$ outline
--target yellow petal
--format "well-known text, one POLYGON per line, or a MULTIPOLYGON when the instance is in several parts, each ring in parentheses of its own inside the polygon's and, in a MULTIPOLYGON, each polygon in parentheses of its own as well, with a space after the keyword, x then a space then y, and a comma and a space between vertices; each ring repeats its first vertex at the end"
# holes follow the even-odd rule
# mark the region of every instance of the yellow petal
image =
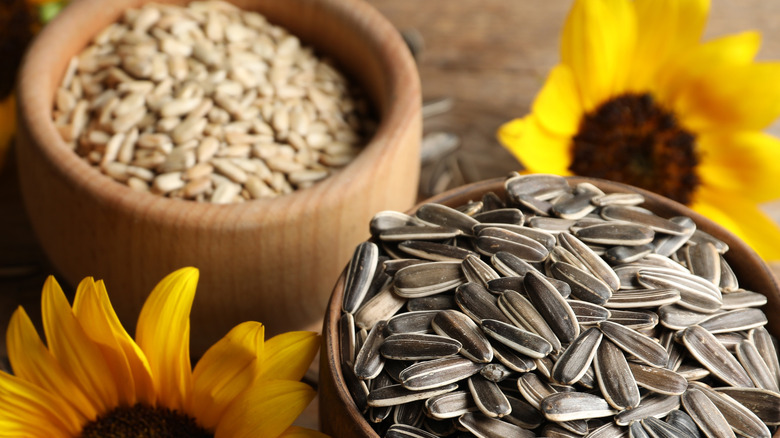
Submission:
POLYGON ((91 276, 82 280, 78 286, 73 304, 73 311, 87 335, 100 349, 108 365, 108 370, 116 387, 120 405, 133 406, 136 402, 134 378, 129 362, 118 342, 102 306, 98 299, 95 282, 91 276))
POLYGON ((633 61, 626 64, 624 68, 631 69, 631 82, 633 91, 643 91, 652 85, 654 76, 679 54, 698 44, 705 26, 709 9, 709 0, 635 0, 637 23, 636 46, 633 55, 633 61))
POLYGON ((158 404, 176 410, 183 410, 191 390, 192 380, 189 348, 190 326, 189 317, 199 275, 198 270, 194 268, 182 268, 170 274, 160 281, 145 302, 139 317, 136 330, 136 341, 147 357, 154 382, 158 404))
POLYGON ((291 426, 280 435, 279 434, 279 438, 328 438, 328 436, 318 431, 313 430, 304 428, 297 426, 291 426))
POLYGON ((566 20, 561 39, 561 57, 562 63, 570 66, 578 83, 584 110, 588 112, 626 88, 628 70, 625 66, 626 62, 632 55, 636 38, 636 12, 632 2, 624 0, 576 0, 566 20))
POLYGON ((515 119, 501 126, 498 131, 498 139, 520 162, 529 171, 535 173, 550 173, 562 175, 570 175, 571 173, 568 169, 571 163, 571 138, 553 135, 540 126, 533 114, 521 119, 515 119))
POLYGON ((685 127, 693 132, 699 133, 714 130, 736 129, 741 130, 762 130, 780 115, 780 63, 771 63, 767 62, 748 65, 731 65, 713 69, 690 81, 675 97, 673 104, 673 110, 685 127))
POLYGON ((123 327, 110 302, 104 281, 100 280, 95 283, 95 290, 99 303, 102 308, 110 329, 123 352, 127 360, 131 370, 135 387, 135 395, 138 402, 150 406, 154 406, 156 401, 156 394, 149 364, 145 355, 141 349, 123 327))
POLYGON ((58 408, 64 418, 69 418, 68 423, 77 426, 89 420, 97 419, 97 409, 65 372, 42 342, 32 322, 23 308, 19 307, 12 315, 6 335, 6 341, 9 360, 16 376, 42 389, 53 396, 58 397, 63 401, 64 406, 58 408))
POLYGON ((193 388, 187 411, 191 417, 195 418, 200 426, 208 430, 214 430, 225 409, 238 395, 252 385, 259 373, 264 341, 264 326, 257 322, 245 322, 233 328, 229 333, 210 348, 199 360, 193 372, 193 388))
POLYGON ((251 387, 230 405, 220 421, 215 433, 215 438, 253 438, 257 437, 276 438, 287 429, 313 399, 316 393, 312 388, 301 382, 282 380, 271 380, 258 383, 251 387))
POLYGON ((55 395, 50 395, 44 390, 22 379, 0 371, 0 437, 41 437, 64 438, 78 436, 81 429, 80 424, 73 424, 67 414, 68 408, 66 404, 55 395))
POLYGON ((725 196, 720 192, 709 190, 705 187, 697 192, 696 198, 690 207, 732 232, 755 250, 765 261, 780 261, 780 227, 765 214, 759 208, 755 203, 733 196, 725 196))
POLYGON ((53 277, 48 277, 44 285, 42 301, 42 308, 43 324, 49 349, 65 371, 97 408, 99 413, 108 411, 118 405, 118 396, 115 383, 106 372, 108 365, 99 347, 91 341, 75 316, 61 288, 53 277))
POLYGON ((777 182, 777 178, 780 173, 780 139, 758 131, 749 131, 745 132, 732 132, 720 134, 702 135, 697 138, 697 147, 700 151, 701 161, 697 170, 704 184, 716 191, 723 192, 724 196, 735 196, 758 203, 780 199, 780 186, 777 182))
POLYGON ((560 136, 573 136, 577 132, 583 114, 578 92, 575 81, 570 68, 565 65, 557 65, 550 73, 543 87, 537 96, 532 106, 532 111, 544 128, 560 136))
POLYGON ((265 347, 258 380, 270 380, 274 379, 287 380, 300 380, 308 369, 319 348, 320 342, 320 336, 312 332, 296 331, 281 334, 273 337, 265 342, 265 347))

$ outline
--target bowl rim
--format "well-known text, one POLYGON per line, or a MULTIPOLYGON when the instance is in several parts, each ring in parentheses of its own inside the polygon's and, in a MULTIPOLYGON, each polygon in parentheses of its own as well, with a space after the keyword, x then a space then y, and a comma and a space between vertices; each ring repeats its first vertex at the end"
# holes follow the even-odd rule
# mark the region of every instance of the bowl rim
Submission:
MULTIPOLYGON (((734 253, 739 252, 747 260, 739 260, 740 264, 751 265, 759 270, 755 274, 762 277, 761 281, 767 283, 771 290, 761 291, 769 300, 767 306, 772 305, 780 308, 780 286, 776 278, 767 265, 753 249, 735 235, 718 224, 684 205, 670 199, 640 188, 617 182, 597 178, 574 176, 567 176, 568 180, 573 183, 589 182, 608 192, 638 193, 658 204, 664 217, 671 217, 669 213, 684 211, 696 224, 698 229, 702 229, 708 232, 715 230, 726 238, 729 249, 726 256, 730 263, 734 260, 734 253)), ((323 386, 323 380, 327 380, 327 385, 333 385, 340 403, 342 403, 350 420, 366 437, 379 438, 378 434, 373 430, 363 415, 359 412, 344 380, 339 353, 340 342, 338 334, 338 322, 341 316, 341 306, 346 278, 346 267, 334 286, 324 317, 322 332, 322 345, 323 355, 320 367, 320 385, 323 386)), ((475 182, 451 189, 419 202, 406 213, 413 214, 421 205, 432 202, 441 203, 464 199, 466 194, 473 193, 483 194, 489 191, 498 189, 504 193, 504 182, 506 178, 499 177, 475 182)), ((772 437, 780 437, 779 431, 772 437)))
MULTIPOLYGON (((28 49, 19 70, 17 92, 17 116, 22 134, 29 137, 29 141, 64 179, 72 183, 77 192, 131 215, 139 215, 156 222, 182 222, 182 209, 191 218, 217 217, 226 222, 240 223, 243 219, 261 214, 267 224, 285 221, 284 215, 273 213, 287 210, 314 197, 326 202, 336 202, 350 193, 353 182, 371 170, 369 163, 386 159, 404 131, 421 118, 421 88, 416 63, 398 31, 379 11, 363 0, 285 0, 296 5, 312 4, 317 10, 337 19, 354 23, 354 32, 363 39, 362 43, 376 52, 379 64, 389 73, 383 82, 385 103, 372 102, 380 118, 376 131, 360 153, 347 165, 311 187, 270 199, 258 199, 240 203, 218 204, 196 202, 169 198, 148 192, 138 192, 104 174, 75 153, 62 139, 54 124, 52 114, 55 94, 71 56, 78 53, 95 34, 83 35, 73 31, 91 19, 95 8, 106 9, 115 20, 124 10, 119 4, 102 0, 81 0, 71 3, 51 22, 45 26, 28 49), (75 53, 68 53, 63 68, 53 69, 47 54, 66 51, 68 38, 85 40, 75 53), (61 35, 74 35, 65 39, 61 35)), ((129 0, 126 4, 132 7, 155 0, 129 0)), ((187 0, 163 0, 164 3, 187 3, 187 0)), ((343 68, 340 59, 329 53, 343 68)), ((225 0, 234 3, 242 0, 225 0)))

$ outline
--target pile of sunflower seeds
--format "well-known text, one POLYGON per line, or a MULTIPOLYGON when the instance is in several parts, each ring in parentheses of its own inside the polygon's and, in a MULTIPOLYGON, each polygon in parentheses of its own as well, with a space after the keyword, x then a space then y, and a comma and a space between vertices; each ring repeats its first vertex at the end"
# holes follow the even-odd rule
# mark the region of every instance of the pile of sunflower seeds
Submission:
POLYGON ((358 246, 347 268, 339 340, 342 373, 356 405, 379 434, 388 438, 449 436, 514 437, 769 437, 780 423, 780 368, 774 339, 765 328, 767 317, 759 307, 767 302, 765 295, 743 289, 723 255, 728 245, 699 229, 689 217, 663 218, 640 206, 644 197, 631 193, 605 193, 588 182, 571 187, 568 180, 555 175, 514 175, 505 180, 506 201, 492 192, 457 208, 431 203, 422 205, 413 216, 393 211, 379 212, 370 223, 372 238, 358 246))
POLYGON ((328 61, 283 28, 270 23, 259 13, 241 10, 227 2, 193 2, 185 7, 152 3, 126 12, 121 20, 110 25, 71 61, 55 98, 54 121, 62 137, 76 152, 107 175, 136 189, 175 198, 218 203, 228 203, 278 196, 311 186, 351 162, 375 129, 366 98, 328 61))

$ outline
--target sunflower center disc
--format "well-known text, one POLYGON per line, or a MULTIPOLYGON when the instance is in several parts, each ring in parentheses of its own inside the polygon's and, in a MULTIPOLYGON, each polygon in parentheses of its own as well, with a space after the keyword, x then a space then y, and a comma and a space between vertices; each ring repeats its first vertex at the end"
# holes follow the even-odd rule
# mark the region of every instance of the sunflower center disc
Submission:
POLYGON ((94 421, 86 425, 82 430, 81 438, 214 438, 212 434, 199 427, 191 417, 165 408, 154 408, 137 404, 132 407, 119 407, 99 417, 94 421))
POLYGON ((606 179, 641 187, 685 204, 689 204, 693 193, 700 181, 695 171, 698 161, 695 151, 695 136, 681 127, 677 122, 674 114, 656 105, 651 95, 629 93, 611 99, 584 116, 578 133, 573 139, 573 160, 570 169, 574 174, 606 179))

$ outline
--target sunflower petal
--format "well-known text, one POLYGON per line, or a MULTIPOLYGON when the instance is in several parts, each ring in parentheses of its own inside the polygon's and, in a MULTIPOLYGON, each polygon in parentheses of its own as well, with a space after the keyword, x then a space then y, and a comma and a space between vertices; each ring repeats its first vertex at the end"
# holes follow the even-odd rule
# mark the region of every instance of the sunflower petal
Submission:
POLYGON ((271 380, 275 379, 296 381, 301 379, 308 369, 319 348, 320 342, 320 336, 313 332, 301 331, 295 331, 274 336, 265 342, 265 349, 260 367, 259 380, 271 380))
POLYGON ((196 419, 199 425, 208 430, 214 430, 227 406, 242 392, 252 385, 259 373, 259 360, 262 356, 264 341, 264 326, 257 322, 245 322, 233 328, 229 333, 210 348, 199 360, 193 372, 193 389, 187 412, 196 419))
POLYGON ((42 312, 43 326, 50 351, 65 371, 97 408, 99 412, 104 412, 118 405, 118 397, 116 385, 106 373, 108 365, 98 345, 92 342, 75 316, 61 288, 54 278, 49 276, 44 284, 42 300, 42 312))
POLYGON ((191 391, 192 377, 189 349, 190 326, 189 317, 199 274, 196 268, 182 268, 170 274, 160 281, 146 300, 139 317, 136 330, 136 341, 147 357, 153 378, 158 404, 176 410, 182 410, 191 391))
POLYGON ((702 188, 697 194, 696 198, 690 207, 732 232, 755 250, 765 261, 780 261, 780 226, 763 213, 755 203, 736 196, 724 196, 722 192, 702 188))
POLYGON ((557 136, 546 131, 538 122, 534 113, 522 119, 516 119, 506 123, 498 129, 498 139, 520 162, 528 171, 538 173, 550 173, 564 175, 570 175, 568 168, 571 162, 571 138, 557 136))
POLYGON ((697 146, 701 152, 701 162, 697 168, 704 185, 725 193, 730 193, 741 198, 759 203, 780 199, 780 187, 777 183, 777 175, 780 175, 780 139, 761 132, 748 131, 708 135, 701 135, 697 140, 697 146))
POLYGON ((570 68, 565 65, 557 65, 550 73, 543 87, 537 96, 532 106, 533 113, 538 117, 539 123, 549 131, 562 136, 573 136, 578 130, 582 114, 582 109, 576 84, 570 68))
POLYGON ((64 418, 68 418, 68 424, 78 425, 88 419, 93 421, 97 416, 96 408, 64 371, 42 342, 32 322, 23 308, 19 307, 12 315, 6 335, 6 340, 8 355, 14 374, 19 378, 29 382, 55 397, 59 397, 65 406, 58 408, 64 418))
POLYGON ((561 57, 562 63, 570 66, 578 83, 584 108, 586 113, 624 89, 627 81, 626 59, 630 59, 635 43, 637 26, 635 9, 632 3, 624 0, 577 0, 572 7, 564 26, 561 42, 561 57))
POLYGON ((252 386, 230 405, 222 417, 216 429, 215 438, 248 438, 252 437, 277 438, 287 429, 313 399, 316 393, 313 389, 304 383, 286 380, 269 380, 252 386))
POLYGON ((50 395, 46 390, 15 376, 0 371, 0 437, 11 437, 34 436, 41 437, 64 438, 76 436, 80 433, 81 427, 80 423, 73 423, 73 419, 69 414, 70 409, 62 399, 56 395, 50 395))
POLYGON ((291 426, 281 434, 278 438, 328 438, 328 436, 318 431, 313 430, 304 428, 297 426, 291 426))

